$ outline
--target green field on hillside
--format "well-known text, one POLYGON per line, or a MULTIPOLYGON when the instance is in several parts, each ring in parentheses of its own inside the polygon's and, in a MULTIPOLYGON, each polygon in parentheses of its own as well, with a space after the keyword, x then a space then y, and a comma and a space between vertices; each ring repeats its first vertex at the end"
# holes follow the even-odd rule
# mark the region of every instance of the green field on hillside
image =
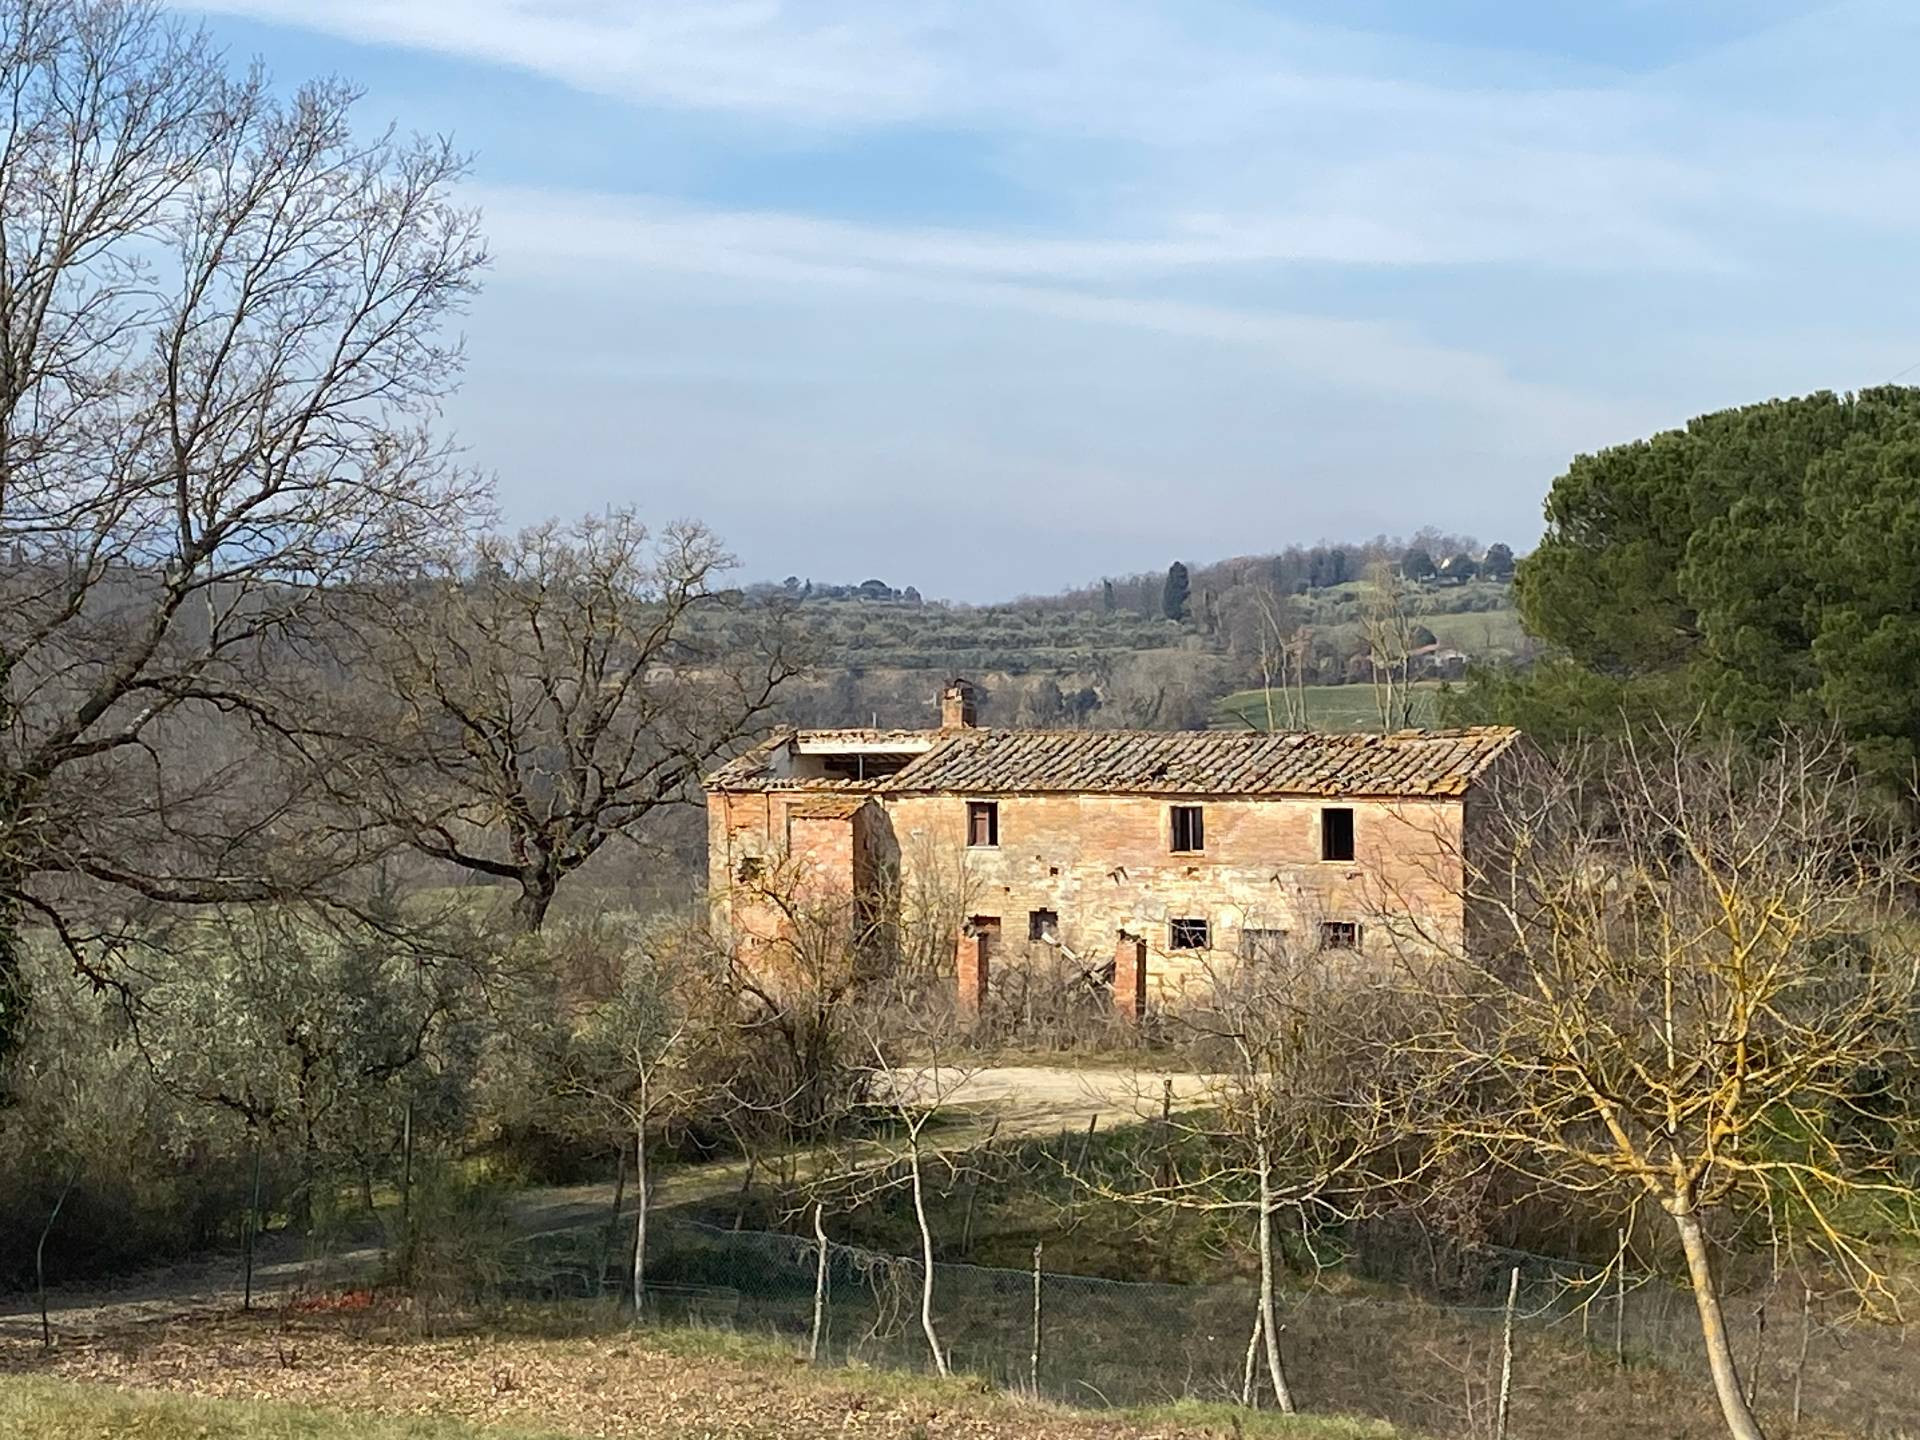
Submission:
MULTIPOLYGON (((1327 731, 1361 731, 1378 729, 1380 722, 1373 686, 1360 683, 1334 686, 1310 686, 1305 689, 1309 728, 1327 731)), ((1233 693, 1217 702, 1213 723, 1216 728, 1267 728, 1267 701, 1263 692, 1256 689, 1233 693)), ((1425 726, 1437 723, 1440 682, 1428 681, 1415 683, 1414 725, 1425 726)), ((1283 698, 1275 695, 1275 713, 1282 714, 1283 698)))

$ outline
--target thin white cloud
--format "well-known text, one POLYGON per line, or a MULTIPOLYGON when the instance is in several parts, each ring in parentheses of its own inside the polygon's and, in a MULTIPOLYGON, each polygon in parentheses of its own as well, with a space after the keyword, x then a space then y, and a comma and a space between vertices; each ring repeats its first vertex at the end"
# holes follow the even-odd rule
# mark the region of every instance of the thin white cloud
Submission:
MULTIPOLYGON (((1496 52, 1449 49, 1284 22, 1226 0, 1164 6, 1136 0, 625 0, 206 0, 195 8, 513 67, 637 104, 723 114, 759 124, 762 144, 849 129, 916 126, 971 130, 1022 156, 1032 186, 1075 192, 1091 230, 1125 233, 1111 254, 1082 249, 1091 265, 1152 263, 1159 245, 1178 263, 1212 252, 1220 261, 1314 259, 1368 264, 1515 263, 1574 269, 1715 270, 1741 265, 1745 238, 1722 222, 1735 202, 1827 215, 1887 210, 1896 191, 1875 180, 1873 159, 1816 111, 1783 124, 1736 101, 1740 74, 1771 77, 1807 30, 1789 23, 1647 83, 1519 64, 1496 52), (1098 183, 1075 174, 1076 147, 1091 142, 1118 155, 1098 183), (1686 76, 1713 93, 1709 102, 1686 91, 1686 76)), ((1853 6, 1855 42, 1904 24, 1882 5, 1853 6)))
POLYGON ((775 0, 588 0, 559 4, 530 0, 225 0, 205 0, 191 8, 329 33, 353 40, 425 49, 531 71, 584 90, 672 105, 793 117, 829 123, 894 119, 919 112, 935 80, 931 67, 900 26, 887 20, 885 8, 826 0, 809 0, 805 14, 775 0))
MULTIPOLYGON (((492 188, 476 192, 501 272, 547 283, 571 273, 616 286, 623 270, 661 270, 758 282, 807 304, 826 291, 855 291, 916 305, 1011 310, 1078 325, 1110 326, 1202 340, 1255 352, 1274 368, 1364 392, 1433 399, 1482 411, 1530 432, 1603 434, 1608 409, 1570 392, 1520 380, 1487 355, 1427 341, 1395 325, 1261 308, 1194 303, 1078 284, 1103 256, 1115 272, 1171 265, 1190 254, 1176 245, 1148 247, 1144 256, 1121 247, 1095 246, 1091 257, 1070 244, 951 237, 761 214, 712 213, 625 198, 492 188)), ((1204 242, 1191 255, 1218 255, 1204 242)))

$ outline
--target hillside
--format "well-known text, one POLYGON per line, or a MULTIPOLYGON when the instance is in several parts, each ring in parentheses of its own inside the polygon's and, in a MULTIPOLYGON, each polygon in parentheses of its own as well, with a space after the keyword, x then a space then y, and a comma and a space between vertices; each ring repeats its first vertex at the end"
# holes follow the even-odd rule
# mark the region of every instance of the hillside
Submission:
POLYGON ((781 718, 800 725, 929 725, 940 679, 963 674, 979 686, 984 724, 1166 729, 1265 723, 1266 707, 1260 692, 1282 651, 1304 665, 1313 725, 1340 730, 1377 725, 1366 622, 1384 572, 1414 642, 1414 676, 1430 683, 1460 676, 1470 663, 1528 658, 1532 646, 1519 621, 1508 576, 1407 580, 1378 559, 1366 577, 1323 565, 1317 585, 1296 553, 1243 558, 1191 571, 1179 620, 1167 617, 1166 577, 1134 577, 1060 595, 978 607, 928 602, 875 581, 867 587, 822 587, 810 593, 780 591, 815 661, 808 676, 787 688, 781 718))

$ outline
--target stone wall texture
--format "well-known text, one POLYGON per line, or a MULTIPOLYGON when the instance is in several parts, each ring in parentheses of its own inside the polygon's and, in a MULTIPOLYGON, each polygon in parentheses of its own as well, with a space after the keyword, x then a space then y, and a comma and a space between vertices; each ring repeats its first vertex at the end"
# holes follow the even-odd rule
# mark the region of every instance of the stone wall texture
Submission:
POLYGON ((1209 954, 1177 947, 1175 921, 1203 921, 1212 956, 1236 954, 1247 932, 1285 933, 1289 946, 1317 945, 1327 924, 1356 926, 1361 950, 1369 954, 1457 947, 1462 941, 1461 881, 1464 801, 1456 799, 1330 801, 1318 798, 1170 798, 1147 795, 874 795, 846 819, 802 815, 811 797, 794 793, 746 792, 709 795, 710 887, 718 921, 745 938, 769 922, 763 906, 740 897, 743 862, 772 868, 786 863, 818 895, 866 890, 896 871, 904 889, 920 881, 961 887, 955 913, 998 920, 1005 955, 993 957, 996 969, 1018 961, 1036 911, 1058 916, 1052 931, 1069 960, 1093 967, 1111 961, 1123 933, 1146 942, 1148 991, 1156 1002, 1170 1001, 1203 970, 1209 954), (1322 860, 1322 813, 1335 806, 1353 810, 1354 856, 1349 862, 1322 860), (1204 848, 1197 853, 1174 853, 1171 806, 1197 803, 1204 812, 1204 848), (999 806, 997 846, 967 846, 967 802, 992 801, 999 806))

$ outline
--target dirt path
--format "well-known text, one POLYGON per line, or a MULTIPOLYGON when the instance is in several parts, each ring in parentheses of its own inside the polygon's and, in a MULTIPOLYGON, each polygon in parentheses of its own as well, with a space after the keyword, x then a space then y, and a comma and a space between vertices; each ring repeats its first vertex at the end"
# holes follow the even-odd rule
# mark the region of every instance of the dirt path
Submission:
MULTIPOLYGON (((965 1150, 995 1133, 1004 1138, 1084 1131, 1096 1118, 1103 1129, 1142 1123, 1160 1115, 1170 1081, 1173 1105, 1191 1104, 1206 1085, 1206 1076, 1111 1069, 1074 1069, 1038 1066, 994 1066, 943 1078, 917 1072, 905 1085, 908 1094, 940 1092, 943 1104, 964 1116, 959 1123, 941 1128, 938 1144, 949 1150, 965 1150)), ((557 1233, 606 1223, 616 1187, 609 1181, 528 1190, 515 1197, 516 1224, 528 1236, 557 1233)), ((744 1160, 730 1160, 666 1170, 656 1186, 655 1210, 667 1210, 724 1197, 739 1191, 747 1171, 744 1160)))
POLYGON ((1103 1126, 1137 1124, 1159 1115, 1169 1084, 1174 1105, 1189 1104, 1203 1092, 1207 1076, 1109 1069, 1078 1070, 1035 1066, 1007 1066, 983 1069, 966 1078, 950 1095, 949 1103, 979 1108, 1001 1120, 1001 1134, 1041 1134, 1060 1129, 1082 1129, 1097 1115, 1103 1126))
MULTIPOLYGON (((110 1285, 49 1289, 47 1322, 56 1336, 95 1335, 129 1326, 239 1311, 247 1297, 244 1258, 238 1255, 207 1255, 151 1270, 110 1285)), ((381 1258, 377 1247, 355 1247, 319 1259, 309 1258, 302 1237, 276 1233, 262 1237, 254 1266, 253 1295, 256 1306, 267 1308, 302 1290, 349 1284, 374 1272, 381 1258)), ((0 1337, 40 1338, 41 1320, 37 1298, 31 1294, 0 1294, 0 1337)))
MULTIPOLYGON (((1174 1104, 1191 1101, 1204 1083, 1203 1077, 1103 1069, 1079 1070, 1038 1066, 1001 1066, 979 1069, 948 1089, 945 1103, 966 1112, 964 1123, 942 1131, 941 1144, 956 1149, 980 1142, 997 1121, 1003 1137, 1084 1129, 1096 1114, 1102 1127, 1138 1123, 1159 1114, 1166 1079, 1172 1079, 1174 1104)), ((50 1289, 48 1322, 58 1336, 88 1335, 182 1317, 239 1311, 244 1298, 244 1266, 239 1255, 209 1255, 152 1270, 115 1284, 50 1289)), ((275 1233, 262 1238, 254 1272, 255 1304, 270 1307, 299 1292, 350 1284, 376 1273, 382 1257, 376 1246, 355 1246, 316 1259, 309 1256, 301 1237, 275 1233)), ((614 1184, 605 1183, 528 1189, 513 1197, 514 1227, 528 1238, 605 1223, 611 1207, 614 1184)), ((736 1160, 666 1170, 656 1190, 655 1208, 668 1209, 730 1194, 741 1186, 746 1164, 736 1160)), ((0 1294, 0 1336, 38 1338, 40 1331, 38 1301, 31 1293, 0 1294)))

